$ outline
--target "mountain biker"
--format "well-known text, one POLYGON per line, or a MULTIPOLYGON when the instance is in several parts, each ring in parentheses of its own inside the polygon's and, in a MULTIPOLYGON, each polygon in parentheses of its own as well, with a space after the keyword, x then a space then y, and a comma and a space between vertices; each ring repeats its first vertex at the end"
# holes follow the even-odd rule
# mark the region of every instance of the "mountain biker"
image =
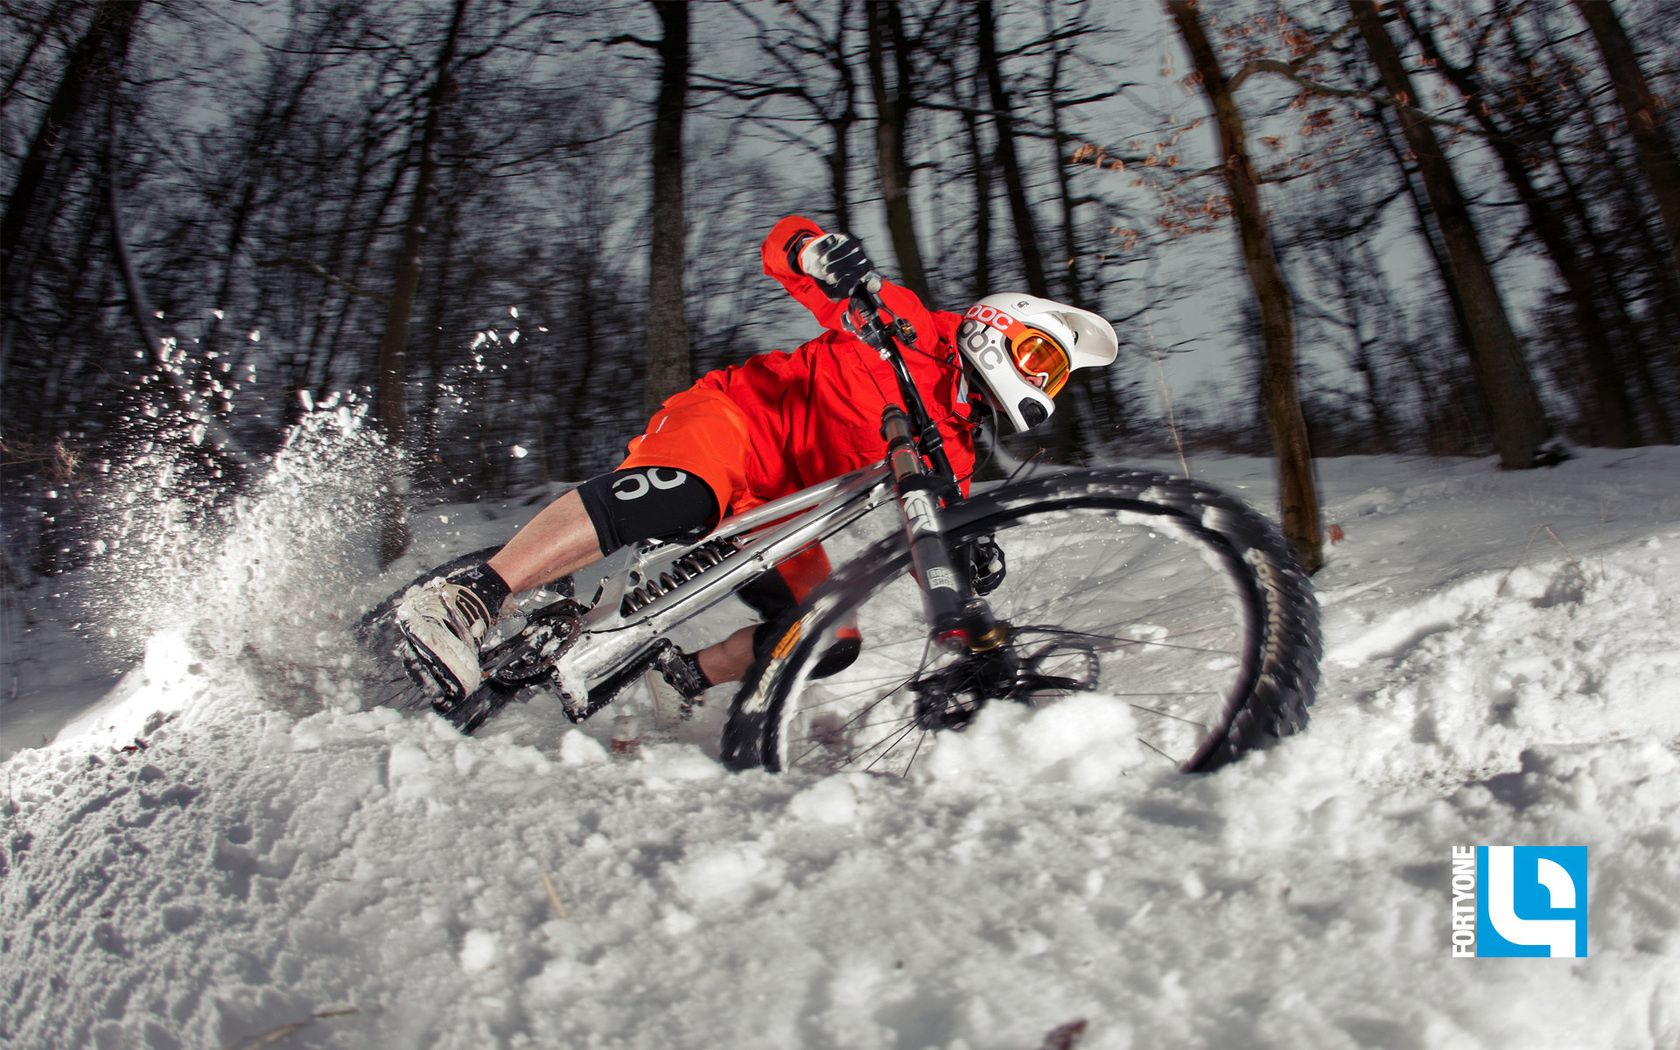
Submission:
MULTIPOLYGON (((874 290, 889 316, 906 323, 914 334, 904 358, 966 496, 981 410, 988 407, 1016 431, 1047 420, 1071 370, 1113 362, 1117 339, 1109 323, 1094 313, 1019 293, 989 295, 962 314, 929 310, 909 289, 880 279, 857 239, 824 231, 809 219, 792 215, 775 224, 761 247, 764 270, 813 313, 827 331, 791 352, 770 352, 713 372, 664 402, 618 467, 556 498, 485 563, 416 586, 399 602, 395 620, 415 655, 450 700, 470 694, 482 683, 478 649, 509 595, 559 579, 634 541, 699 538, 724 518, 880 460, 887 448, 880 431, 883 408, 900 401, 894 372, 887 362, 843 326, 849 298, 861 285, 874 290)), ((654 665, 675 690, 691 700, 712 685, 740 680, 769 636, 762 626, 745 628, 692 655, 666 645, 654 665)), ((830 568, 821 546, 812 546, 741 591, 769 625, 825 578, 830 568)), ((855 631, 836 644, 820 673, 833 673, 854 660, 861 643, 855 631)))

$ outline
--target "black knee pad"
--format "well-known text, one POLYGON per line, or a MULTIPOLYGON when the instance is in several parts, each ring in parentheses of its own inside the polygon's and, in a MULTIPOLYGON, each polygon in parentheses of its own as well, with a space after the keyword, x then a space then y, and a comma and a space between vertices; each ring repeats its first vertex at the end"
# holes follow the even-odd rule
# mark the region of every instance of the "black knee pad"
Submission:
POLYGON ((602 552, 608 553, 630 543, 650 539, 671 540, 697 538, 714 527, 719 517, 716 498, 708 483, 688 472, 666 467, 633 467, 594 477, 579 487, 580 498, 595 528, 602 552))

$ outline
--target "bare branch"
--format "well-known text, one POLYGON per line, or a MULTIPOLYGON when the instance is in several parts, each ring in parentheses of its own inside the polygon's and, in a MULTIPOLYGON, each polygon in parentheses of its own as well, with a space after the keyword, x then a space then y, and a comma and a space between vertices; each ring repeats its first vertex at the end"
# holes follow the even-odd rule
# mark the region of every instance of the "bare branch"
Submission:
POLYGON ((373 300, 383 305, 389 305, 390 299, 386 294, 361 287, 348 280, 330 272, 318 264, 311 261, 289 256, 260 260, 256 264, 262 268, 271 269, 290 268, 311 274, 329 283, 343 288, 352 295, 373 300))
POLYGON ((1230 81, 1230 87, 1233 91, 1252 74, 1264 72, 1278 75, 1298 85, 1308 94, 1328 97, 1358 99, 1412 114, 1417 119, 1477 137, 1488 137, 1485 131, 1450 119, 1433 115, 1405 101, 1392 96, 1363 89, 1337 87, 1310 79, 1300 74, 1295 63, 1274 59, 1260 58, 1247 61, 1230 81))

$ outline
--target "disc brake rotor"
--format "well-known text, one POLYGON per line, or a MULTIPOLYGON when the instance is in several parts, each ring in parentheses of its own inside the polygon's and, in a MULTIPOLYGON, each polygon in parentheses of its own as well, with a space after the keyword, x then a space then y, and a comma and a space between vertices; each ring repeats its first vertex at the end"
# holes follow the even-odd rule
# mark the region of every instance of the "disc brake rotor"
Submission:
POLYGON ((908 683, 908 690, 915 696, 914 715, 915 724, 925 730, 959 729, 968 724, 988 701, 1002 699, 1031 705, 1040 693, 1088 691, 1096 687, 1100 671, 1094 645, 1053 640, 1023 659, 1013 644, 978 653, 968 653, 939 668, 917 676, 908 683))

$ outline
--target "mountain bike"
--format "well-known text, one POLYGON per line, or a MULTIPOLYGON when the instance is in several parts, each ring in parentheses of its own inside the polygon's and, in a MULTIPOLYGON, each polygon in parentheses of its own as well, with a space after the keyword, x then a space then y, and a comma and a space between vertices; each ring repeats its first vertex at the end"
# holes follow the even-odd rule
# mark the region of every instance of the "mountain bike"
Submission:
MULTIPOLYGON (((510 702, 550 693, 573 723, 589 718, 645 675, 674 637, 710 619, 743 614, 731 599, 758 577, 816 544, 847 552, 829 578, 777 624, 729 706, 720 753, 729 768, 908 774, 944 734, 961 732, 994 703, 1039 707, 1078 693, 1126 707, 1144 751, 1186 772, 1207 772, 1306 726, 1321 654, 1317 606, 1308 579, 1274 525, 1239 499, 1205 483, 1150 471, 1027 467, 1006 481, 962 494, 903 358, 900 342, 914 339, 866 287, 852 296, 846 325, 894 368, 902 402, 883 413, 884 460, 730 518, 699 541, 634 543, 575 577, 516 597, 483 650, 483 687, 454 703, 438 698, 421 677, 389 701, 398 707, 432 709, 469 734, 510 702), (833 656, 862 635, 855 663, 832 675, 833 656)), ((389 615, 405 587, 362 619, 360 638, 387 665, 401 660, 404 648, 389 615)), ((478 551, 424 573, 413 585, 489 556, 478 551)))

